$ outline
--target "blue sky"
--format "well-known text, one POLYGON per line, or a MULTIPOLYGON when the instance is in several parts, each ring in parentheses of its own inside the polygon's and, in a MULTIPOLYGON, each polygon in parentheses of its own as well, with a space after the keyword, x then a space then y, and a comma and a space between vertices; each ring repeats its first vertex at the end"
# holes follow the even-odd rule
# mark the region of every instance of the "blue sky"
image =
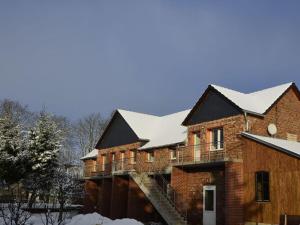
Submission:
POLYGON ((62 0, 35 1, 29 0, 24 1, 2 0, 0 6, 0 98, 11 98, 26 104, 33 110, 40 110, 45 106, 49 111, 75 119, 93 112, 99 112, 106 116, 115 108, 120 108, 160 115, 171 113, 191 107, 197 100, 208 84, 213 83, 246 92, 256 90, 291 81, 296 82, 300 87, 300 1, 251 0, 221 1, 191 1, 121 0, 117 1, 111 0, 66 1, 62 0))

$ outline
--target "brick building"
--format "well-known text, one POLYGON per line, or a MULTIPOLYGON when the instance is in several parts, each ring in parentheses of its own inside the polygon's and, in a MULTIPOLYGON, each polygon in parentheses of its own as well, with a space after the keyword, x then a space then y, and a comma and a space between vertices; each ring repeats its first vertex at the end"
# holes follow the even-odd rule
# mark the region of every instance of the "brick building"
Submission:
POLYGON ((85 163, 86 211, 97 211, 106 216, 113 218, 131 217, 144 222, 156 221, 168 224, 219 224, 235 225, 244 224, 281 224, 285 215, 285 221, 297 220, 300 213, 300 95, 294 82, 247 94, 210 84, 192 109, 161 117, 121 110, 117 110, 99 141, 95 150, 83 158, 85 163))

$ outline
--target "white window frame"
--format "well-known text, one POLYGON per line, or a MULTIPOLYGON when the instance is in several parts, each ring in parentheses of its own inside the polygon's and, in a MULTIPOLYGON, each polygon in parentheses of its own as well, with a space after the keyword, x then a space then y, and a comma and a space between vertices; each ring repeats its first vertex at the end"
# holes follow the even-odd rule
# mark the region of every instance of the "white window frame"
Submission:
POLYGON ((224 131, 223 127, 216 127, 218 128, 214 128, 210 129, 210 151, 214 151, 223 150, 224 148, 224 131), (213 133, 214 135, 214 130, 217 130, 217 148, 214 147, 214 138, 213 133), (223 137, 223 146, 221 149, 221 131, 222 129, 223 137))
POLYGON ((177 150, 175 149, 170 151, 170 156, 171 160, 176 160, 177 158, 177 150), (175 152, 175 157, 174 155, 175 152))

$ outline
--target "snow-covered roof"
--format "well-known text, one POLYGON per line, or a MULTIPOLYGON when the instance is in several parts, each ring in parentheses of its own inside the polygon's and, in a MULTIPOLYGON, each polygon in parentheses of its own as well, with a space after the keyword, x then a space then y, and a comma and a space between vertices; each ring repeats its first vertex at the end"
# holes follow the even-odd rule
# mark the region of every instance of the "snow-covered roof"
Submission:
POLYGON ((171 145, 184 142, 187 136, 186 131, 186 127, 181 125, 184 119, 188 114, 191 110, 187 110, 168 115, 162 116, 157 116, 146 114, 129 111, 118 109, 118 111, 138 137, 141 140, 145 140, 148 142, 139 149, 146 149, 171 145))
POLYGON ((97 158, 98 153, 98 149, 95 149, 93 150, 87 154, 85 156, 81 158, 81 160, 85 160, 95 158, 97 158))
POLYGON ((287 83, 281 85, 270 88, 264 89, 260 91, 249 93, 244 93, 233 90, 219 86, 215 85, 209 85, 211 86, 236 105, 241 109, 247 112, 251 113, 260 114, 264 114, 275 101, 294 83, 287 83))
POLYGON ((148 114, 140 113, 120 109, 116 110, 118 111, 128 124, 138 137, 139 139, 144 140, 149 140, 152 135, 154 129, 160 117, 148 114))
POLYGON ((281 139, 270 137, 261 136, 252 134, 246 132, 242 132, 242 136, 243 136, 261 143, 273 148, 277 149, 284 152, 300 158, 300 142, 281 139))
POLYGON ((159 117, 153 125, 152 129, 153 129, 150 135, 149 142, 148 142, 143 146, 139 149, 145 149, 157 147, 168 146, 166 145, 176 144, 184 142, 187 137, 187 128, 181 125, 183 121, 190 111, 191 110, 187 110, 168 115, 161 117, 159 117))

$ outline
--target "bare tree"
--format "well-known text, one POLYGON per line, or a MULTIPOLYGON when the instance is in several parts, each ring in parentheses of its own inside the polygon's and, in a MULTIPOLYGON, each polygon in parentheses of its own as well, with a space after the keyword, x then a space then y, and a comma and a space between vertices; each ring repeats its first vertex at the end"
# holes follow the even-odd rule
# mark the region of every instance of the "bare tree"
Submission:
POLYGON ((78 145, 81 151, 81 156, 84 156, 94 148, 102 133, 106 125, 107 121, 107 120, 103 119, 103 118, 100 113, 93 113, 81 119, 75 124, 74 129, 76 139, 78 143, 78 145))
POLYGON ((29 111, 27 106, 25 105, 23 105, 17 101, 16 101, 9 99, 5 99, 0 101, 0 117, 7 117, 11 119, 14 122, 18 124, 21 124, 26 127, 30 126, 34 122, 35 118, 36 115, 30 111, 29 111))

